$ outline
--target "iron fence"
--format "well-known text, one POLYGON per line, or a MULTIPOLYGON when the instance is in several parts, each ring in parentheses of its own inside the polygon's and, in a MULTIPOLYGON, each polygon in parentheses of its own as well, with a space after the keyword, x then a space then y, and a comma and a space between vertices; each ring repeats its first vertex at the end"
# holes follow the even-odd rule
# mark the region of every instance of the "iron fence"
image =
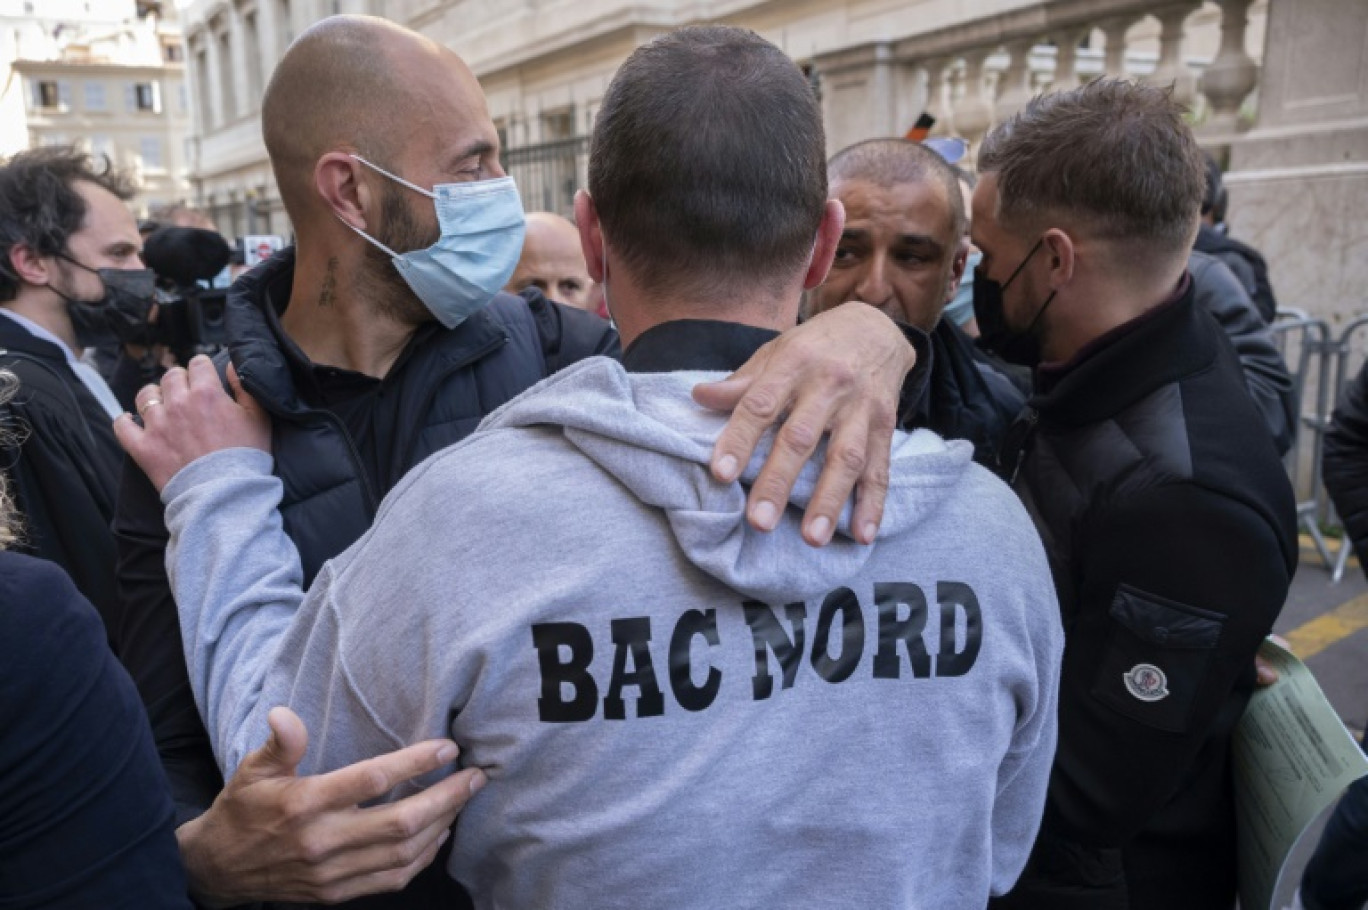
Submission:
POLYGON ((1319 556, 1331 573, 1332 584, 1342 580, 1353 546, 1347 536, 1343 536, 1338 549, 1333 556, 1321 530, 1322 523, 1335 523, 1337 519, 1322 482, 1321 464, 1325 435, 1330 426, 1334 408, 1368 355, 1368 314, 1348 322, 1336 337, 1326 321, 1311 317, 1301 310, 1280 310, 1272 329, 1277 344, 1289 369, 1300 408, 1296 439, 1286 461, 1289 473, 1298 491, 1298 517, 1301 528, 1310 536, 1319 556), (1301 460, 1309 455, 1309 466, 1301 460))
POLYGON ((504 170, 517 181, 525 211, 550 211, 569 217, 573 217, 573 201, 576 190, 587 184, 589 136, 577 136, 572 138, 504 150, 501 160, 504 170))

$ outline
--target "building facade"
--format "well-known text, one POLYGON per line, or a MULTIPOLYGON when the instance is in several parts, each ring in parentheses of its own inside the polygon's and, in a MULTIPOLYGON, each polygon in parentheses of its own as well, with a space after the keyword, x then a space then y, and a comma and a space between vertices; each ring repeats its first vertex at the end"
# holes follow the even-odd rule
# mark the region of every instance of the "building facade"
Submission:
POLYGON ((163 14, 158 3, 117 0, 89 3, 72 0, 0 0, 0 63, 8 72, 0 98, 0 154, 9 155, 29 147, 73 144, 104 158, 133 177, 139 190, 133 204, 143 214, 159 205, 189 200, 193 196, 186 153, 190 136, 191 101, 184 75, 184 48, 174 12, 163 14))
POLYGON ((666 30, 695 22, 719 22, 753 29, 786 51, 809 75, 822 102, 830 151, 867 137, 903 134, 924 110, 937 118, 936 132, 960 135, 973 143, 1037 92, 1106 73, 1170 84, 1189 107, 1201 141, 1231 167, 1231 221, 1238 235, 1269 251, 1274 283, 1288 303, 1328 315, 1364 309, 1357 290, 1366 276, 1350 206, 1368 195, 1368 2, 1354 0, 803 0, 331 0, 193 0, 183 11, 197 123, 193 160, 197 194, 226 233, 290 233, 260 138, 260 91, 291 38, 315 20, 340 11, 383 15, 452 47, 479 76, 503 144, 505 167, 518 179, 526 207, 569 213, 575 189, 585 184, 589 130, 608 81, 632 49, 666 30), (1315 255, 1272 214, 1287 206, 1303 215, 1304 226, 1324 242, 1315 255), (1333 237, 1311 224, 1328 206, 1338 213, 1333 237), (1298 180, 1309 175, 1327 196, 1300 194, 1298 180))
MULTIPOLYGON (((584 181, 588 134, 602 94, 621 61, 639 44, 671 28, 698 21, 717 21, 753 29, 781 47, 807 70, 823 100, 831 149, 868 136, 903 133, 928 106, 940 115, 939 130, 975 137, 1034 90, 1056 83, 1056 64, 1075 66, 1076 75, 1118 72, 1177 80, 1185 96, 1199 103, 1198 73, 1217 56, 1223 13, 1216 3, 1182 2, 1153 16, 1154 2, 981 0, 971 6, 955 0, 659 0, 651 5, 622 0, 194 0, 183 12, 197 118, 193 165, 199 197, 229 234, 288 231, 260 140, 260 92, 290 39, 315 20, 340 11, 384 15, 450 46, 471 65, 485 89, 511 172, 518 178, 528 208, 569 212, 574 189, 584 181), (1000 38, 1017 23, 1034 25, 1037 31, 1028 44, 1004 44, 1000 38), (948 32, 935 49, 944 59, 928 59, 918 43, 948 32)), ((1261 56, 1266 0, 1243 0, 1252 20, 1241 47, 1253 60, 1261 56)))

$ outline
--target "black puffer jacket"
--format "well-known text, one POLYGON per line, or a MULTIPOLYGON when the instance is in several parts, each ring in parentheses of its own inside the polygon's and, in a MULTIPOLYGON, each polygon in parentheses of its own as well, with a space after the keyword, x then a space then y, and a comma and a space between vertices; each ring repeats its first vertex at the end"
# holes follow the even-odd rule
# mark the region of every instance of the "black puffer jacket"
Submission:
POLYGON ((928 336, 930 368, 925 383, 914 387, 913 380, 917 373, 910 374, 900 410, 900 429, 927 428, 946 438, 967 440, 974 444, 976 461, 991 468, 1007 430, 1025 403, 1025 397, 1005 374, 991 366, 969 337, 950 320, 942 318, 928 336))
POLYGON ((1236 277, 1220 259, 1194 250, 1188 259, 1197 304, 1212 314, 1230 341, 1238 357, 1249 393, 1273 440, 1279 454, 1283 456, 1291 447, 1294 440, 1298 406, 1292 380, 1267 324, 1236 277))
POLYGON ((1274 320, 1278 305, 1269 279, 1267 265, 1261 254, 1254 248, 1225 234, 1222 230, 1207 224, 1201 224, 1194 246, 1195 250, 1216 257, 1228 267, 1246 291, 1264 320, 1270 323, 1274 320))
POLYGON ((1066 637, 1059 710, 1059 744, 1042 829, 1018 888, 994 906, 1059 910, 1230 910, 1235 892, 1234 824, 1228 756, 1230 734, 1253 688, 1255 651, 1279 614, 1297 561, 1295 507, 1290 482, 1246 391, 1238 362, 1188 288, 1182 295, 1096 341, 1066 365, 1038 370, 1038 391, 1009 435, 1002 461, 1043 537, 1057 587, 1066 637))
POLYGON ((110 417, 68 365, 65 353, 54 344, 31 334, 23 325, 0 315, 0 368, 16 375, 20 385, 12 400, 0 407, 0 429, 6 436, 0 450, 0 469, 23 517, 24 533, 15 550, 55 562, 65 570, 106 621, 117 608, 114 568, 114 541, 109 532, 123 453, 113 435, 110 417))
POLYGON ((1368 363, 1346 388, 1334 411, 1324 441, 1323 464, 1323 480, 1362 566, 1368 573, 1368 363))
MULTIPOLYGON (((499 294, 486 308, 450 331, 433 324, 420 328, 380 389, 407 435, 370 441, 375 451, 360 451, 337 414, 308 406, 301 398, 289 363, 264 309, 287 294, 294 263, 289 249, 235 282, 227 303, 228 348, 244 387, 272 417, 272 442, 276 473, 285 484, 281 510, 285 527, 299 551, 308 585, 324 562, 352 544, 370 527, 381 499, 406 472, 434 452, 468 436, 484 416, 561 367, 595 354, 618 355, 618 338, 604 319, 550 302, 534 291, 525 297, 499 294), (365 459, 379 464, 380 488, 368 479, 365 459)), ((132 464, 125 466, 114 525, 119 561, 120 620, 112 633, 117 652, 135 680, 149 713, 159 753, 170 778, 179 822, 203 813, 223 785, 192 696, 183 657, 178 617, 165 572, 166 531, 160 499, 145 476, 132 464)), ((369 899, 364 906, 438 907, 449 882, 439 868, 428 880, 438 890, 416 895, 422 877, 401 895, 369 899)))

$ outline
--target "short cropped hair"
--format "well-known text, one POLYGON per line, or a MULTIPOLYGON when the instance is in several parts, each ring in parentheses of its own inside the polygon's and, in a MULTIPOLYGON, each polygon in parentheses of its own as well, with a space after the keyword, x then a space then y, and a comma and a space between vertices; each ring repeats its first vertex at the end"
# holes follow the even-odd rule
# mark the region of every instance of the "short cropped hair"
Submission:
POLYGON ((938 153, 922 144, 899 138, 877 138, 859 142, 840 151, 828 163, 828 181, 860 179, 883 188, 929 180, 939 183, 943 189, 949 206, 949 236, 954 243, 965 233, 968 219, 955 168, 938 153))
POLYGON ((818 102, 801 70, 776 47, 750 31, 720 26, 697 26, 672 31, 638 48, 620 67, 603 98, 591 139, 588 187, 612 251, 644 289, 705 296, 721 294, 732 288, 787 282, 809 259, 824 210, 827 190, 823 126, 818 102))
POLYGON ((87 154, 70 145, 33 149, 18 153, 0 168, 0 301, 12 300, 17 296, 21 282, 10 263, 10 252, 15 246, 26 245, 38 256, 52 256, 65 251, 71 234, 78 232, 86 215, 86 203, 75 187, 78 182, 85 181, 100 186, 125 201, 132 197, 132 187, 124 177, 112 169, 106 157, 98 168, 87 154))
POLYGON ((1081 222, 1081 227, 1102 239, 1139 241, 1147 248, 1166 255, 1186 251, 1192 241, 1205 188, 1205 160, 1183 117, 1184 109, 1173 100, 1171 90, 1114 79, 1101 79, 1076 89, 1039 96, 995 129, 983 141, 978 160, 980 173, 996 173, 999 197, 998 216, 1006 229, 1028 234, 1042 229, 1050 216, 1067 215, 1081 222))

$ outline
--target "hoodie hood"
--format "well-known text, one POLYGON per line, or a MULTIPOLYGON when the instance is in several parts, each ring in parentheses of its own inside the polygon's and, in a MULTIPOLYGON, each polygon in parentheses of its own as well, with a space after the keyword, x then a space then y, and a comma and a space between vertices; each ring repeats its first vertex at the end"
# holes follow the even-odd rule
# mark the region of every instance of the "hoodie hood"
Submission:
MULTIPOLYGON (((630 490, 643 503, 662 510, 683 553, 696 567, 750 598, 768 603, 821 597, 861 571, 873 549, 852 539, 849 504, 843 511, 831 543, 819 550, 804 543, 799 532, 803 512, 813 495, 825 454, 825 443, 800 474, 778 527, 770 533, 755 530, 745 520, 746 497, 772 445, 773 433, 766 435, 738 481, 727 484, 716 481, 708 469, 714 443, 727 417, 699 406, 691 399, 692 386, 726 375, 712 372, 630 373, 608 358, 590 358, 560 372, 488 416, 481 430, 558 426, 566 441, 630 490)), ((962 441, 946 441, 927 430, 894 435, 890 472, 890 489, 878 538, 883 539, 908 532, 934 514, 971 467, 972 444, 962 441)))

